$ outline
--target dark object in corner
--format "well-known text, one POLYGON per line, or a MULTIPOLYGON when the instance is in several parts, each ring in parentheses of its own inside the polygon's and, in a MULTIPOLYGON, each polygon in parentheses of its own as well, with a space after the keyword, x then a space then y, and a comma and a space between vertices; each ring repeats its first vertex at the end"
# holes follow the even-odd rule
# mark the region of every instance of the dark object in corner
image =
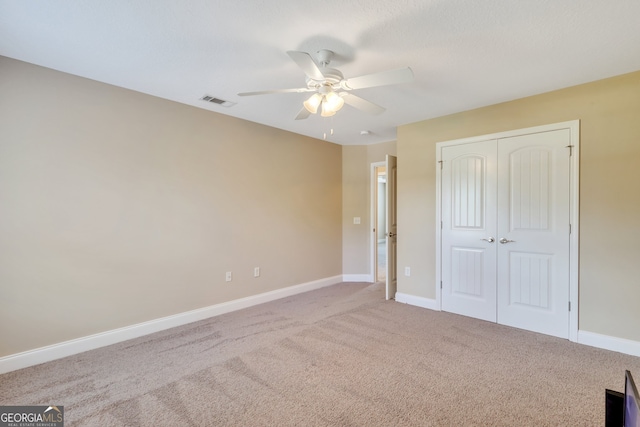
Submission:
POLYGON ((605 427, 623 427, 624 401, 624 393, 617 392, 612 390, 606 389, 605 392, 605 427))

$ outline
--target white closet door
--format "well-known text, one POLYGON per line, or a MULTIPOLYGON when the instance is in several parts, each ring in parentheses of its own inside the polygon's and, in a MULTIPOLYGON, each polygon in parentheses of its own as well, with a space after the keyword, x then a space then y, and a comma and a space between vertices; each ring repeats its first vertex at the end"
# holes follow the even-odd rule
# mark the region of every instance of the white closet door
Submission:
POLYGON ((569 336, 569 235, 570 201, 569 195, 570 175, 569 152, 570 133, 568 129, 552 131, 507 138, 498 140, 498 223, 497 241, 498 259, 497 290, 498 298, 498 323, 565 338, 569 336))
POLYGON ((442 231, 441 235, 442 310, 569 339, 570 173, 570 129, 561 129, 487 141, 442 147, 441 204, 442 231))
POLYGON ((472 144, 449 146, 442 148, 442 244, 441 248, 442 266, 442 310, 495 322, 496 318, 496 198, 496 139, 472 144))

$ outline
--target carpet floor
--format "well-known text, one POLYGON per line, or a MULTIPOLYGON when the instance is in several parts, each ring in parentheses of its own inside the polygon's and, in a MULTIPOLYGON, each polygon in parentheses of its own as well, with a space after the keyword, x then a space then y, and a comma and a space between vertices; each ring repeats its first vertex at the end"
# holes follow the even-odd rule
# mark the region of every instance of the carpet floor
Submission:
POLYGON ((448 313, 433 311, 385 300, 383 284, 344 283, 227 314, 10 373, 0 375, 0 405, 64 405, 66 426, 600 426, 604 425, 604 388, 623 391, 625 368, 640 377, 640 358, 448 313))

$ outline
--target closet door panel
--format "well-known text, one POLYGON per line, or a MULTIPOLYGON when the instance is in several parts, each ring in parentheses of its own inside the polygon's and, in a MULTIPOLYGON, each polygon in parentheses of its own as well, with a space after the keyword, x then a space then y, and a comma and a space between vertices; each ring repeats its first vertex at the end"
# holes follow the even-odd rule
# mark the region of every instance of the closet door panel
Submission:
POLYGON ((497 270, 498 323, 561 337, 568 338, 569 316, 569 154, 570 133, 568 129, 564 129, 501 139, 498 140, 498 221, 497 270))
POLYGON ((441 243, 442 265, 442 310, 496 322, 496 248, 495 237, 496 225, 496 139, 484 142, 443 148, 442 185, 442 239, 441 243))

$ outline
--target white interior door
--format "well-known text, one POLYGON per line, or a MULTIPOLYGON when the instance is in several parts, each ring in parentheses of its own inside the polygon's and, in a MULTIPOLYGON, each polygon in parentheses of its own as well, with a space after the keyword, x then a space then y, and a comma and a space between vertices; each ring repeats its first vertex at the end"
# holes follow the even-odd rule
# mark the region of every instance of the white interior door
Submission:
POLYGON ((442 151, 442 244, 441 248, 442 270, 442 287, 441 298, 443 310, 495 322, 496 318, 496 183, 496 140, 444 147, 442 151))
POLYGON ((386 245, 387 263, 386 286, 386 300, 395 299, 395 295, 397 291, 397 205, 396 201, 397 175, 397 159, 395 156, 387 155, 386 160, 387 181, 386 188, 386 245))
POLYGON ((441 183, 441 276, 442 282, 441 301, 443 310, 569 339, 570 227, 570 153, 571 136, 569 128, 498 139, 443 147, 441 153, 442 164, 441 183))
POLYGON ((501 139, 498 142, 498 245, 498 323, 565 338, 569 337, 569 272, 570 200, 569 196, 570 174, 569 154, 570 134, 569 128, 553 131, 501 139))

